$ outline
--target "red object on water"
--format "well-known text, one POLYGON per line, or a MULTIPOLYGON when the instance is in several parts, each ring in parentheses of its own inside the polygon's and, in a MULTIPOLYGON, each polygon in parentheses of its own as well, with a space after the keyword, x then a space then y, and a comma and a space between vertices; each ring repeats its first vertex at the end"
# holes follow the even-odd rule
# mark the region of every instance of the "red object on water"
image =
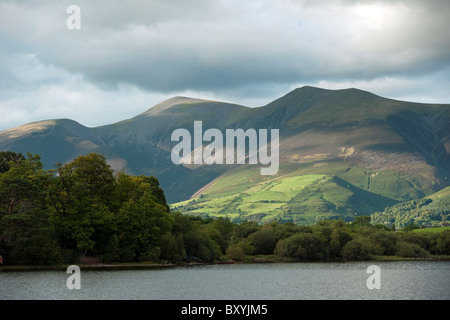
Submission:
POLYGON ((216 264, 233 264, 236 262, 233 260, 229 260, 231 261, 217 261, 216 264))
POLYGON ((3 264, 3 258, 0 254, 0 265, 3 264))

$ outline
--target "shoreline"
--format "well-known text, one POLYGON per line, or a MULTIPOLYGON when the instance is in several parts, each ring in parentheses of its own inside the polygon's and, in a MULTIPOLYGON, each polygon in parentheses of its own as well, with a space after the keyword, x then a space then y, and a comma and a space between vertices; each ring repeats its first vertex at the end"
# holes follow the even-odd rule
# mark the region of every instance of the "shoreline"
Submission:
POLYGON ((425 258, 408 258, 393 256, 378 256, 368 260, 348 261, 312 261, 282 260, 274 259, 254 258, 253 260, 226 262, 224 263, 220 261, 201 263, 162 263, 150 262, 120 263, 113 263, 109 264, 105 263, 78 263, 59 265, 0 265, 0 273, 6 272, 42 271, 66 271, 70 265, 76 265, 80 267, 80 269, 95 270, 127 270, 162 269, 182 267, 190 267, 223 264, 251 264, 274 263, 339 263, 364 262, 391 262, 414 261, 450 261, 450 256, 445 255, 443 256, 436 256, 425 258))

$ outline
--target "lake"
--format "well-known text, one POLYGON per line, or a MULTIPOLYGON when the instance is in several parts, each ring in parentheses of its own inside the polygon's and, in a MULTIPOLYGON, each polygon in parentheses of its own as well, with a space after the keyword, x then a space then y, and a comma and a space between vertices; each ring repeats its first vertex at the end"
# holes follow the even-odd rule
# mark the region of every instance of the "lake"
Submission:
POLYGON ((117 299, 132 300, 308 300, 361 300, 450 300, 450 261, 397 261, 393 262, 312 263, 271 263, 249 264, 210 265, 138 270, 94 270, 81 268, 80 277, 80 289, 67 289, 67 280, 71 275, 64 271, 28 271, 0 272, 0 300, 113 300, 117 299), (380 289, 369 289, 367 283, 369 278, 377 275, 366 271, 370 265, 379 266, 378 281, 380 289))

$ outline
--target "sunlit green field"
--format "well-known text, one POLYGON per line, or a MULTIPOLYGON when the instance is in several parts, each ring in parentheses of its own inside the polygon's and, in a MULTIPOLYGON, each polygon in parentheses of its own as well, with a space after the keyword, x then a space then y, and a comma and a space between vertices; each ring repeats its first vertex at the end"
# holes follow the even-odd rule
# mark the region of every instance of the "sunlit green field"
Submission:
POLYGON ((260 222, 276 220, 281 221, 287 221, 298 219, 297 215, 303 215, 303 219, 315 221, 317 215, 325 215, 333 213, 337 206, 345 206, 347 199, 352 196, 352 192, 336 184, 333 177, 321 174, 312 174, 274 179, 260 182, 255 187, 250 187, 239 180, 248 182, 252 177, 250 170, 247 174, 242 173, 237 177, 230 176, 226 181, 220 180, 221 187, 214 185, 199 197, 186 201, 173 204, 172 209, 191 214, 206 216, 226 216, 235 221, 250 220, 256 220, 260 222), (234 185, 239 182, 239 186, 234 185))
POLYGON ((422 228, 413 230, 413 232, 418 233, 440 233, 446 230, 450 230, 450 227, 433 227, 431 228, 422 228))

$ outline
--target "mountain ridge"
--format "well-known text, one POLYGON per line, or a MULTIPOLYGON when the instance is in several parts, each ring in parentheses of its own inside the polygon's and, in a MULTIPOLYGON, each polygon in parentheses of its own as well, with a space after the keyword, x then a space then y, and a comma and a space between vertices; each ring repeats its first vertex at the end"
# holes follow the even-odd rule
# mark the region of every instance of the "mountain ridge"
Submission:
MULTIPOLYGON (((370 204, 375 198, 386 204, 422 198, 449 185, 450 175, 450 105, 417 103, 385 98, 366 91, 354 88, 334 90, 306 86, 295 89, 263 106, 252 108, 237 104, 179 96, 168 99, 133 117, 116 123, 90 128, 69 119, 44 120, 5 130, 0 133, 0 150, 39 153, 46 168, 51 168, 57 162, 65 163, 80 155, 96 151, 104 155, 114 170, 137 174, 156 175, 167 194, 168 202, 175 203, 190 199, 195 193, 199 198, 221 185, 237 190, 239 185, 226 182, 227 176, 238 178, 241 171, 245 177, 247 170, 257 170, 259 166, 220 165, 178 166, 172 163, 170 153, 175 143, 171 139, 171 133, 178 128, 184 128, 192 132, 194 121, 202 121, 203 129, 216 128, 222 131, 228 128, 280 129, 280 173, 274 179, 284 179, 291 176, 317 174, 326 176, 326 183, 307 186, 311 190, 325 188, 330 195, 332 187, 346 192, 348 196, 330 201, 318 198, 308 198, 309 205, 334 213, 349 217, 358 211, 382 210, 377 204, 367 207, 360 202, 365 198, 370 204)), ((301 191, 295 199, 291 207, 303 210, 296 201, 305 196, 301 191)), ((264 182, 260 177, 250 174, 252 181, 264 182)))

